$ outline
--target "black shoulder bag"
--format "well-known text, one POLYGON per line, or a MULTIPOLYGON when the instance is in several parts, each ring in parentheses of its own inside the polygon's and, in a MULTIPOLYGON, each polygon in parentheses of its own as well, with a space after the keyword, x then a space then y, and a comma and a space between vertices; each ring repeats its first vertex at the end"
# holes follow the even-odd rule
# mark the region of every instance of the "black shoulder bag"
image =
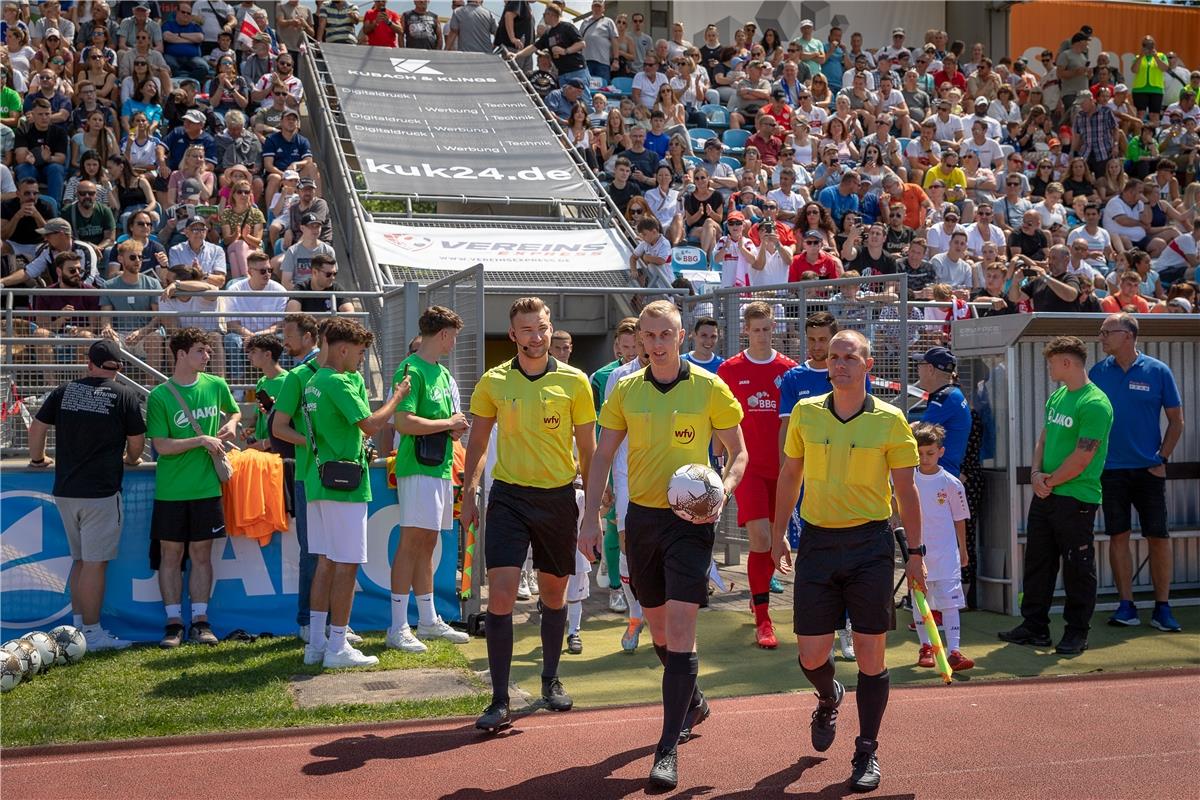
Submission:
POLYGON ((433 467, 442 465, 446 458, 446 444, 449 438, 449 430, 436 433, 414 436, 414 456, 419 464, 433 467))
POLYGON ((343 491, 351 491, 358 488, 363 478, 364 468, 358 461, 349 461, 337 460, 322 462, 319 457, 316 441, 315 432, 307 406, 302 397, 301 406, 306 422, 306 436, 316 464, 320 482, 324 488, 343 491))

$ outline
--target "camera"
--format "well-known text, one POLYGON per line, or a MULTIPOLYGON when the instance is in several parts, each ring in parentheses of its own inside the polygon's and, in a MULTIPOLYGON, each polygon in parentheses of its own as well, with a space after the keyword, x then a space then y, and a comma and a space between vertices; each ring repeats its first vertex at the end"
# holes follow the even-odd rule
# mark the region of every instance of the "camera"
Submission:
POLYGON ((1034 277, 1039 273, 1036 269, 1028 267, 1023 267, 1021 270, 1023 276, 1028 277, 1034 277))

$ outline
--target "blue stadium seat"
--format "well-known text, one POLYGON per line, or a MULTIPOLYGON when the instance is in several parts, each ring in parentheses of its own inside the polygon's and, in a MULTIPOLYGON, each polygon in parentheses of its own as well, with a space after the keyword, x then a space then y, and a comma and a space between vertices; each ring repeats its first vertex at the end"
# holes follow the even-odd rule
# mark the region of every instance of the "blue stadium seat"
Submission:
POLYGON ((704 142, 711 138, 719 138, 718 133, 712 129, 706 128, 693 128, 688 130, 689 138, 693 151, 702 151, 704 146, 704 142))
POLYGON ((717 104, 704 104, 700 109, 705 115, 711 128, 718 130, 723 131, 729 128, 729 121, 730 117, 729 112, 724 106, 717 104))
POLYGON ((731 129, 724 132, 722 136, 725 151, 735 154, 740 155, 744 153, 747 140, 750 138, 751 131, 744 129, 731 129))
POLYGON ((682 158, 687 165, 693 168, 701 164, 701 159, 695 156, 689 155, 684 155, 682 158))
POLYGON ((621 97, 631 96, 633 79, 629 77, 616 77, 611 80, 611 85, 621 97))
POLYGON ((720 156, 720 162, 725 164, 735 171, 743 166, 739 160, 731 156, 720 156))

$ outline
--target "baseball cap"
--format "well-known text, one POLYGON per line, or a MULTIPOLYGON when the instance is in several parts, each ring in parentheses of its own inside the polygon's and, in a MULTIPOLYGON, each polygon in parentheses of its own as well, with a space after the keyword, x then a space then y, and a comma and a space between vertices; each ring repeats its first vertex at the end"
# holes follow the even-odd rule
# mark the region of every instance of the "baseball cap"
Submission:
POLYGON ((308 187, 315 187, 316 185, 315 181, 311 178, 302 178, 299 182, 298 186, 301 188, 308 187))
POLYGON ((740 211, 733 211, 727 216, 727 221, 745 221, 745 215, 740 211))
POLYGON ((203 124, 207 121, 205 115, 200 111, 196 109, 192 109, 183 114, 183 120, 186 121, 198 124, 203 124))
POLYGON ((1167 302, 1168 307, 1178 307, 1187 313, 1191 313, 1193 308, 1190 301, 1183 297, 1175 297, 1167 302))
POLYGON ((113 370, 120 369, 124 362, 120 349, 116 342, 108 339, 101 339, 91 345, 88 352, 89 361, 97 367, 113 370))
POLYGON ((61 233, 72 234, 72 228, 69 222, 63 218, 56 217, 46 221, 42 227, 36 229, 36 233, 43 235, 54 233, 61 233))
POLYGON ((1114 93, 1126 92, 1129 91, 1128 86, 1122 83, 1118 83, 1114 88, 1114 93))
POLYGON ((317 214, 309 212, 303 215, 300 221, 301 225, 320 224, 323 222, 317 214))
POLYGON ((134 10, 141 9, 146 10, 150 10, 150 3, 142 1, 143 2, 137 2, 133 5, 134 10))
POLYGON ((266 41, 270 43, 271 39, 270 35, 264 32, 259 32, 252 37, 252 41, 266 41))
POLYGON ((45 29, 43 36, 43 38, 62 38, 60 32, 56 27, 50 27, 45 29))
POLYGON ((298 118, 300 116, 299 112, 296 108, 288 107, 282 113, 282 117, 280 118, 285 118, 289 116, 294 116, 298 118))
POLYGON ((282 180, 299 180, 299 173, 295 170, 290 169, 283 172, 282 180))
POLYGON ((944 347, 939 346, 930 348, 922 355, 913 357, 916 361, 926 363, 943 372, 954 372, 957 367, 957 359, 950 350, 944 347))
POLYGON ((803 19, 800 23, 800 28, 809 27, 814 27, 813 21, 810 19, 803 19))
POLYGON ((566 83, 567 86, 570 86, 581 90, 585 90, 587 88, 585 83, 581 79, 577 78, 570 78, 566 83))
POLYGON ((786 94, 783 89, 779 88, 775 88, 771 93, 771 99, 781 99, 786 97, 786 94))
POLYGON ((905 35, 905 29, 901 27, 898 27, 892 30, 892 36, 901 35, 905 35))
POLYGON ((1060 141, 1056 138, 1050 138, 1047 142, 1048 147, 1060 146, 1060 141))
POLYGON ((187 221, 185 228, 191 228, 199 225, 208 228, 208 223, 204 218, 197 216, 192 216, 187 221))
POLYGON ((195 178, 188 178, 184 180, 180 189, 180 195, 184 197, 189 197, 199 195, 203 192, 204 187, 201 181, 195 178))
POLYGON ((953 103, 948 99, 942 98, 937 101, 937 106, 940 108, 951 108, 953 103))
POLYGON ((802 238, 805 239, 813 239, 824 240, 824 234, 820 230, 814 229, 810 229, 805 232, 802 238))
POLYGON ((984 96, 978 96, 975 100, 975 106, 984 105, 989 105, 990 101, 984 96))

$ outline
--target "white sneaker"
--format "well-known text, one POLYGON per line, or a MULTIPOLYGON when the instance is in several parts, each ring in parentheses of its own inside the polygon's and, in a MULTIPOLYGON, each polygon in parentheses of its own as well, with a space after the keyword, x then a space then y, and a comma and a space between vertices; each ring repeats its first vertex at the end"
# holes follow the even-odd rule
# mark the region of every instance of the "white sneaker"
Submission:
POLYGON ((517 599, 525 601, 530 600, 532 595, 525 571, 521 573, 519 584, 517 590, 517 599))
POLYGON ((399 629, 388 628, 386 639, 386 647, 412 653, 424 653, 428 650, 427 646, 414 636, 410 627, 406 625, 399 629))
POLYGON ((610 595, 608 607, 611 612, 622 614, 628 612, 628 605, 622 589, 610 590, 610 595))
POLYGON ((298 636, 305 644, 309 643, 310 637, 310 626, 306 624, 299 627, 298 636))
POLYGON ((853 643, 852 633, 849 627, 842 629, 837 632, 841 651, 843 659, 850 661, 856 661, 856 655, 853 643))
POLYGON ((416 633, 421 639, 440 638, 455 644, 464 644, 469 642, 469 635, 453 628, 436 616, 434 624, 429 626, 419 625, 416 633))
POLYGON ((363 638, 359 635, 347 624, 345 640, 348 644, 357 646, 363 642, 363 638))
POLYGON ((537 572, 531 569, 528 574, 528 579, 527 579, 529 590, 533 596, 540 594, 540 589, 538 583, 537 572))
POLYGON ((127 648, 133 645, 131 641, 121 639, 115 636, 105 629, 101 628, 98 632, 92 635, 85 634, 87 652, 94 652, 106 650, 118 650, 127 648))
POLYGON ((323 658, 323 667, 328 668, 353 668, 375 666, 378 662, 378 658, 374 656, 368 656, 348 644, 338 652, 325 651, 323 658))
POLYGON ((303 663, 306 665, 317 665, 323 662, 325 652, 324 648, 317 648, 310 644, 306 644, 304 648, 303 657, 303 663))

